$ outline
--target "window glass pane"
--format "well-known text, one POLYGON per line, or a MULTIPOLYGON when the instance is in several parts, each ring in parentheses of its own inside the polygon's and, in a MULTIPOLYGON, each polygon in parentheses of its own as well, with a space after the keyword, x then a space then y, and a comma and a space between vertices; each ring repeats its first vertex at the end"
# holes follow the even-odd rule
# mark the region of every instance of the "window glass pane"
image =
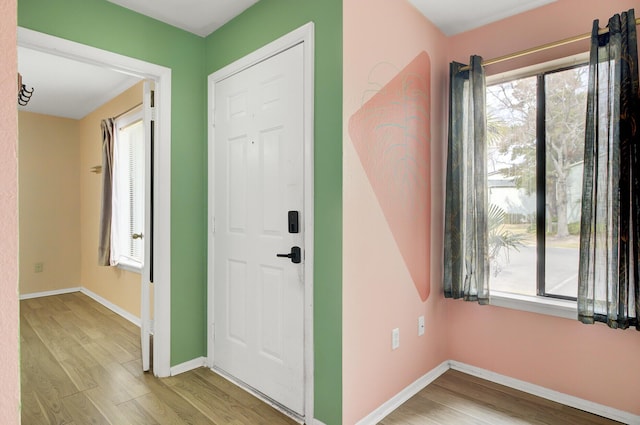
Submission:
MULTIPOLYGON (((130 143, 129 146, 128 171, 129 219, 129 234, 143 233, 144 226, 144 137, 142 121, 139 121, 127 128, 130 143)), ((135 239, 131 238, 128 252, 130 257, 142 263, 143 241, 141 238, 135 239)))
POLYGON ((118 264, 124 264, 134 266, 142 264, 144 257, 144 243, 142 238, 133 238, 133 234, 142 234, 144 230, 144 130, 143 121, 139 118, 140 112, 129 116, 124 116, 117 127, 114 164, 114 177, 113 216, 117 218, 112 221, 112 243, 115 248, 118 264))
POLYGON ((488 174, 489 200, 489 246, 491 266, 490 287, 492 291, 501 291, 529 295, 537 295, 536 276, 536 98, 536 76, 508 82, 487 87, 488 174))
POLYGON ((577 297, 577 291, 582 182, 584 143, 584 127, 585 123, 588 67, 580 67, 545 75, 546 120, 546 168, 545 243, 545 294, 577 297))

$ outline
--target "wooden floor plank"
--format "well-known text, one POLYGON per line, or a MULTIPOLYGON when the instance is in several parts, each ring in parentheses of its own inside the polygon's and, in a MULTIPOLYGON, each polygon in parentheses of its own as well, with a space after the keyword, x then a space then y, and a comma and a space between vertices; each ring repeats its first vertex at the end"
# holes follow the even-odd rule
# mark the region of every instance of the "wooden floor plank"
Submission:
POLYGON ((130 425, 159 425, 151 415, 145 413, 143 409, 132 400, 119 404, 113 403, 104 393, 101 388, 95 388, 84 392, 87 396, 102 414, 113 425, 125 424, 130 425))
POLYGON ((91 401, 84 393, 81 392, 64 398, 63 403, 75 423, 79 424, 96 425, 111 425, 108 421, 91 401))
MULTIPOLYGON (((131 425, 161 425, 149 414, 134 400, 121 404, 118 407, 119 412, 125 416, 126 420, 124 423, 131 425)), ((115 425, 121 422, 114 422, 115 425)))
POLYGON ((90 370, 91 367, 96 367, 96 365, 90 366, 84 365, 80 362, 73 359, 67 359, 59 362, 62 367, 69 378, 74 384, 79 391, 83 391, 94 388, 98 385, 92 376, 90 370))
POLYGON ((507 409, 503 409, 476 399, 461 392, 452 391, 437 384, 433 384, 429 392, 421 394, 421 399, 427 399, 447 406, 452 409, 466 414, 479 419, 485 422, 497 425, 511 425, 530 424, 531 422, 525 421, 518 415, 507 409))
POLYGON ((454 424, 467 425, 491 425, 491 423, 469 415, 445 405, 424 398, 414 397, 401 406, 402 407, 380 422, 381 425, 403 424, 428 425, 454 424))
POLYGON ((158 385, 153 392, 134 400, 161 425, 187 424, 194 425, 211 425, 212 421, 204 416, 204 415, 179 396, 167 389, 163 385, 158 385))

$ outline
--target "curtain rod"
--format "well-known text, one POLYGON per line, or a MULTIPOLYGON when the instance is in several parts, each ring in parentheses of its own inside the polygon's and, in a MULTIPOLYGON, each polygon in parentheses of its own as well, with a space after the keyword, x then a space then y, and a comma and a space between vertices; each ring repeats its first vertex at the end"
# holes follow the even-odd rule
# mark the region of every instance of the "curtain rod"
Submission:
MULTIPOLYGON (((591 32, 586 33, 545 44, 513 53, 487 60, 482 62, 482 66, 487 66, 535 53, 579 41, 591 38, 591 32)), ((598 33, 600 35, 608 33, 609 31, 608 27, 599 30, 598 33)), ((460 71, 465 71, 470 69, 469 65, 460 68, 460 71)), ((640 18, 635 19, 635 25, 640 25, 640 18)))
POLYGON ((111 118, 113 119, 117 119, 130 112, 143 105, 143 103, 142 102, 135 105, 121 113, 111 118))

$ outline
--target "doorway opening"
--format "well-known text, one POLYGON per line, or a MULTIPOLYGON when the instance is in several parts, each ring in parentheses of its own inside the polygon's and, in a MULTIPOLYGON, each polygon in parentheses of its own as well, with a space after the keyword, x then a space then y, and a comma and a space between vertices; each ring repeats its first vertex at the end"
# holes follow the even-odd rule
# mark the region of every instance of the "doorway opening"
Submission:
MULTIPOLYGON (((143 276, 148 276, 152 270, 154 288, 153 305, 155 313, 153 355, 155 375, 161 377, 170 375, 170 198, 171 104, 171 69, 122 55, 23 28, 18 28, 18 47, 76 61, 82 64, 89 64, 130 76, 135 80, 146 80, 153 81, 155 86, 155 102, 156 110, 152 119, 154 123, 155 142, 152 156, 148 156, 149 160, 153 160, 153 166, 146 165, 147 175, 152 177, 154 183, 153 190, 146 190, 146 209, 151 211, 149 200, 153 195, 154 214, 152 220, 146 220, 146 226, 152 226, 148 232, 153 234, 153 240, 148 251, 153 251, 153 269, 149 270, 150 260, 145 260, 145 268, 143 276)), ((149 325, 143 311, 141 321, 142 328, 149 325)), ((83 169, 82 173, 91 171, 83 169)), ((144 311, 144 296, 142 306, 144 311)))

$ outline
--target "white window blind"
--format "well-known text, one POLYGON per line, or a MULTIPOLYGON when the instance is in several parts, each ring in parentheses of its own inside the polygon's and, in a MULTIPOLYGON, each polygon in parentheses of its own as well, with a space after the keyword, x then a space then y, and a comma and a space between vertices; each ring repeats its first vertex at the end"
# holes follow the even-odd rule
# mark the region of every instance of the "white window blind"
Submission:
POLYGON ((114 152, 114 167, 112 222, 112 258, 116 265, 129 269, 139 271, 142 266, 144 255, 144 244, 143 240, 144 220, 144 129, 141 110, 137 109, 123 116, 116 121, 116 132, 114 152))

